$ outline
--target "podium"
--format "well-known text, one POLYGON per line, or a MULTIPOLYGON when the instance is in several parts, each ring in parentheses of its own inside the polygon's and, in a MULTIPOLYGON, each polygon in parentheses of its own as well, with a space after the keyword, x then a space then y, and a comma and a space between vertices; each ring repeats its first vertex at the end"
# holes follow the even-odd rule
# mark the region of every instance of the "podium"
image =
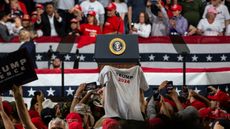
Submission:
POLYGON ((98 65, 99 70, 101 71, 105 65, 109 65, 118 68, 130 68, 136 65, 139 65, 139 53, 138 40, 138 36, 136 35, 97 35, 96 43, 95 48, 95 52, 94 57, 98 65))

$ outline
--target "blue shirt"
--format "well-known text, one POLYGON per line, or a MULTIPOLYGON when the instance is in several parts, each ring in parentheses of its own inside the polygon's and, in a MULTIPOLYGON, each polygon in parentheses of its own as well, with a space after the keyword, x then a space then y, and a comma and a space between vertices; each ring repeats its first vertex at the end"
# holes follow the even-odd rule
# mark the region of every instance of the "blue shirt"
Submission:
POLYGON ((170 24, 170 30, 174 30, 175 29, 179 35, 184 35, 185 33, 186 31, 187 33, 188 27, 188 22, 184 17, 180 15, 181 16, 175 17, 175 16, 171 18, 174 19, 176 22, 176 26, 174 29, 170 24))

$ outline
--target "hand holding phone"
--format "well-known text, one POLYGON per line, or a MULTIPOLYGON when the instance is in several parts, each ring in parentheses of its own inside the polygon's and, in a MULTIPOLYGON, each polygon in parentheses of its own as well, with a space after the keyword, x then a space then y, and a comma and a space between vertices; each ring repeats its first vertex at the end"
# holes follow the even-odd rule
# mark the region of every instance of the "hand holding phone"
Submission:
POLYGON ((95 90, 97 87, 97 83, 95 82, 90 82, 92 83, 87 83, 85 89, 87 91, 91 90, 95 90))

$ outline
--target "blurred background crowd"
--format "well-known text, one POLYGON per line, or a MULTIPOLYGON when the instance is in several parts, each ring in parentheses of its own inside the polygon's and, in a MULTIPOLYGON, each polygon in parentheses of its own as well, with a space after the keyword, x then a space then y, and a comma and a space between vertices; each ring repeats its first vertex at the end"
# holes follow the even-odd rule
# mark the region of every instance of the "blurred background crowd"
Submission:
POLYGON ((150 36, 158 36, 177 35, 188 36, 193 35, 216 36, 230 35, 230 27, 229 23, 230 19, 229 11, 230 5, 229 6, 230 0, 213 0, 209 1, 203 0, 124 0, 47 0, 1 0, 0 5, 0 37, 5 41, 9 41, 12 37, 17 36, 20 30, 24 28, 30 31, 32 38, 44 36, 59 36, 74 35, 78 36, 83 35, 94 37, 98 34, 136 34, 147 39, 150 36))

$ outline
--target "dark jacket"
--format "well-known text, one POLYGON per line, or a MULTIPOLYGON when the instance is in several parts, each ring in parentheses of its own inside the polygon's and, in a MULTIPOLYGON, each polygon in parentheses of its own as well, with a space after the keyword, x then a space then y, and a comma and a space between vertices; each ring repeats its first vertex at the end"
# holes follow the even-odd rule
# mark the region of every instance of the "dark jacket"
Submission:
POLYGON ((9 34, 8 30, 6 26, 7 25, 4 25, 0 23, 0 38, 1 38, 5 41, 10 41, 11 40, 13 36, 9 34))
MULTIPOLYGON (((38 24, 37 22, 35 25, 36 28, 41 28, 41 29, 43 32, 43 36, 51 36, 51 28, 49 20, 48 15, 47 13, 43 13, 41 16, 41 23, 38 24)), ((53 20, 54 18, 54 26, 58 35, 59 36, 63 36, 65 35, 64 26, 64 20, 63 18, 61 22, 57 22, 59 21, 54 17, 53 20)))
POLYGON ((33 64, 34 68, 37 68, 36 61, 36 47, 34 41, 30 40, 31 41, 28 41, 22 44, 19 49, 26 48, 30 56, 32 61, 32 66, 33 64))

